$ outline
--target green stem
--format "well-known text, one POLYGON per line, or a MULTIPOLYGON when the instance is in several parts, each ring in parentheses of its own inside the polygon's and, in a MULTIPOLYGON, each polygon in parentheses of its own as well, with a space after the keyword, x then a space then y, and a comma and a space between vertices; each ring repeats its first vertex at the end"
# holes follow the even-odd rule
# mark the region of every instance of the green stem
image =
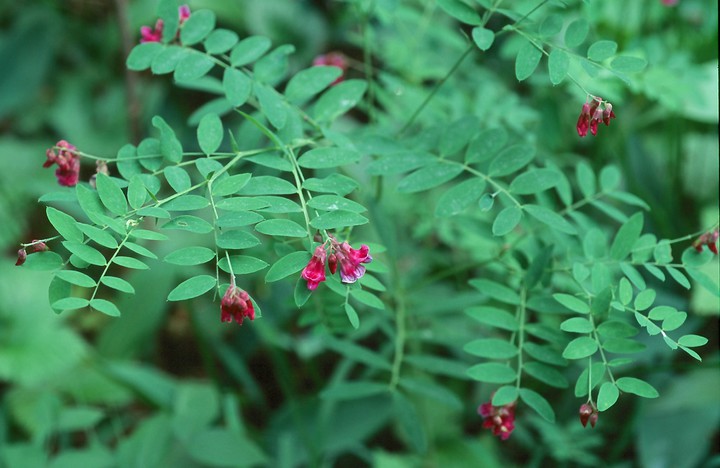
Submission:
POLYGON ((92 293, 90 300, 91 301, 95 298, 100 286, 102 278, 106 275, 109 268, 113 261, 119 253, 122 248, 129 238, 133 230, 134 229, 130 229, 115 250, 112 256, 106 263, 105 267, 102 272, 100 276, 92 293))

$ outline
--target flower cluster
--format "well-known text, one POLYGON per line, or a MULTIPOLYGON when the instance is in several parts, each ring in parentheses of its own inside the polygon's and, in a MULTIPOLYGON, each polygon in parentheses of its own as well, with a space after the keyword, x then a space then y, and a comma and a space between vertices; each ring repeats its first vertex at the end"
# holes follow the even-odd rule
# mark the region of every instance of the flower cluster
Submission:
POLYGON ((514 429, 515 411, 516 403, 514 402, 501 406, 493 406, 491 402, 487 402, 480 405, 477 410, 479 415, 483 417, 483 428, 492 430, 493 435, 498 436, 503 440, 507 440, 514 429))
MULTIPOLYGON (((164 24, 163 19, 157 19, 154 29, 148 26, 141 26, 141 43, 152 42, 161 42, 163 34, 164 24)), ((179 12, 180 26, 190 17, 190 10, 187 5, 179 6, 179 12)))
POLYGON ((56 170, 55 175, 60 185, 70 187, 77 185, 80 169, 80 163, 79 156, 76 152, 77 148, 64 140, 61 140, 52 148, 47 149, 46 154, 47 159, 42 166, 46 169, 56 163, 58 167, 56 170))
POLYGON ((18 257, 15 265, 20 266, 24 264, 26 260, 28 255, 26 250, 28 247, 31 249, 31 253, 47 251, 50 249, 44 242, 37 240, 33 240, 29 245, 22 244, 23 248, 19 249, 17 253, 18 257))
POLYGON ((712 231, 706 233, 702 235, 693 243, 693 247, 699 252, 702 252, 703 246, 707 246, 710 251, 717 255, 718 253, 718 249, 717 242, 720 237, 720 230, 717 228, 712 231))
POLYGON ((589 129, 593 136, 597 135, 599 122, 603 122, 606 126, 610 126, 610 120, 615 118, 612 104, 597 96, 593 96, 592 102, 583 104, 580 116, 579 116, 576 127, 579 137, 585 137, 589 129))
POLYGON ((246 316, 252 321, 255 317, 254 306, 247 292, 237 287, 233 279, 221 301, 221 322, 232 322, 233 318, 238 324, 242 325, 243 320, 246 316))
POLYGON ((336 274, 338 263, 340 266, 340 274, 342 283, 354 283, 363 276, 366 270, 364 264, 372 262, 372 257, 369 253, 369 247, 363 244, 359 249, 354 249, 346 242, 339 243, 335 238, 329 236, 330 255, 327 254, 325 244, 318 246, 308 264, 302 271, 301 275, 307 282, 308 290, 315 290, 320 282, 326 281, 325 270, 326 260, 331 274, 336 274))
POLYGON ((596 406, 593 401, 589 401, 582 405, 579 410, 579 417, 583 427, 587 427, 588 421, 593 429, 597 422, 599 414, 598 410, 596 406))
POLYGON ((313 66, 332 66, 337 67, 341 69, 342 73, 331 85, 332 86, 336 85, 344 80, 344 74, 348 67, 348 63, 347 58, 344 54, 337 52, 329 52, 329 53, 320 55, 316 57, 313 61, 313 66))

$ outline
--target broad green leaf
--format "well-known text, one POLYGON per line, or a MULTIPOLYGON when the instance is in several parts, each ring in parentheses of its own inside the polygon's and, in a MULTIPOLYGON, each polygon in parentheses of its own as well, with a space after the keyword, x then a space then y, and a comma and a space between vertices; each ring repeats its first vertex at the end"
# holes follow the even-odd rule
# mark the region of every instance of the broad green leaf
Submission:
POLYGON ((562 322, 560 326, 561 330, 568 332, 577 333, 591 333, 594 328, 589 320, 581 317, 573 317, 562 322))
POLYGON ((604 382, 600 388, 597 399, 597 407, 600 412, 605 411, 614 405, 618 399, 619 395, 619 391, 617 387, 611 382, 604 382))
POLYGON ((166 74, 174 71, 182 57, 184 57, 188 50, 176 45, 167 45, 155 55, 151 63, 151 69, 153 74, 166 74))
POLYGON ((288 69, 288 56, 295 51, 295 46, 287 44, 280 46, 256 62, 253 68, 254 79, 259 82, 266 83, 270 85, 274 85, 284 79, 288 69))
MULTIPOLYGON (((232 267, 232 272, 237 275, 251 274, 264 269, 270 265, 266 262, 251 256, 241 255, 233 255, 229 257, 232 267)), ((230 272, 227 259, 222 257, 218 263, 218 267, 223 271, 230 272)))
POLYGON ((591 198, 596 192, 596 177, 590 165, 584 161, 580 161, 576 166, 576 176, 580 190, 585 198, 591 198))
POLYGON ((100 312, 112 317, 119 317, 121 314, 119 310, 116 305, 111 302, 107 300, 101 299, 94 299, 90 301, 90 307, 100 312))
POLYGON ((686 289, 690 289, 691 285, 689 281, 686 276, 674 267, 666 266, 666 270, 675 281, 686 289))
POLYGON ((257 210, 269 207, 269 202, 256 197, 230 197, 216 202, 216 208, 233 212, 246 212, 250 210, 257 210))
POLYGON ((435 211, 435 216, 440 217, 446 217, 453 216, 460 213, 465 209, 476 201, 482 194, 486 187, 486 183, 485 179, 473 177, 458 184, 446 191, 438 200, 435 211))
POLYGON ((88 306, 90 302, 87 298, 67 297, 56 301, 51 304, 51 308, 58 310, 74 310, 83 308, 88 306))
POLYGON ((413 193, 423 191, 440 185, 453 179, 463 172, 463 167, 460 165, 437 162, 417 170, 404 178, 398 183, 397 190, 402 193, 413 193))
POLYGON ((587 314, 591 311, 587 302, 571 295, 562 293, 556 293, 552 295, 554 299, 561 304, 571 310, 578 313, 587 314))
POLYGON ((493 44, 495 35, 493 31, 480 26, 473 28, 472 33, 472 37, 475 43, 479 49, 483 51, 487 51, 493 44))
POLYGON ((552 14, 547 16, 546 16, 538 28, 538 32, 542 37, 549 38, 556 35, 561 32, 563 25, 563 16, 556 14, 552 14))
POLYGON ((598 345, 596 341, 588 337, 579 337, 572 340, 565 348, 562 354, 564 358, 573 360, 585 358, 596 353, 598 349, 598 345))
POLYGON ((609 58, 616 54, 617 49, 617 45, 614 41, 606 40, 600 40, 590 45, 587 52, 587 57, 592 60, 599 62, 609 58))
POLYGON ((174 72, 174 78, 178 83, 191 82, 203 77, 216 65, 212 58, 198 51, 190 49, 187 49, 187 51, 180 59, 174 72))
POLYGON ((636 213, 619 229, 614 239, 610 249, 610 257, 617 260, 622 260, 629 255, 635 243, 640 236, 643 226, 643 217, 642 213, 636 213))
POLYGON ((255 226, 255 230, 260 233, 267 235, 283 237, 307 237, 308 233, 307 230, 295 222, 287 219, 270 219, 259 223, 255 226))
POLYGON ((523 81, 531 76, 538 66, 543 54, 542 51, 531 42, 526 40, 519 50, 515 62, 515 74, 518 81, 523 81))
POLYGON ((656 294, 653 289, 647 289, 638 293, 638 294, 635 298, 634 304, 634 308, 639 311, 642 311, 647 309, 652 305, 655 300, 656 294))
POLYGON ((83 234, 77 226, 77 221, 71 216, 52 207, 47 206, 46 209, 46 214, 49 221, 60 235, 67 240, 81 243, 84 239, 83 234))
POLYGON ((233 231, 226 231, 217 236, 217 247, 224 249, 231 249, 235 250, 240 249, 247 249, 261 244, 261 241, 253 235, 247 232, 235 230, 233 231))
POLYGON ((152 119, 153 126, 159 130, 161 135, 160 136, 159 148, 162 155, 166 160, 172 163, 177 163, 181 161, 183 156, 182 146, 177 138, 173 129, 159 116, 154 116, 152 119))
POLYGON ((219 116, 214 113, 209 113, 202 117, 202 118, 197 129, 197 137, 200 148, 207 155, 211 155, 219 148, 222 142, 224 130, 222 122, 219 116))
POLYGON ((82 287, 86 288, 90 288, 95 287, 97 283, 89 276, 83 273, 77 271, 71 270, 62 270, 55 273, 55 276, 69 283, 82 287))
POLYGON ((213 183, 212 188, 212 194, 216 197, 226 196, 238 193, 241 189, 247 185, 251 178, 251 173, 244 173, 230 176, 219 180, 213 183))
POLYGON ((213 231, 213 226, 203 219, 192 215, 181 215, 174 218, 161 226, 161 229, 170 230, 179 230, 203 234, 208 233, 213 231))
POLYGON ((298 252, 293 252, 283 257, 273 264, 266 274, 265 282, 272 282, 277 281, 302 270, 307 264, 310 259, 311 255, 309 252, 303 251, 296 251, 298 252))
POLYGON ((179 16, 177 2, 176 0, 159 0, 157 8, 158 17, 163 21, 162 40, 165 43, 169 42, 175 39, 178 33, 179 21, 179 16))
POLYGON ((360 156, 357 152, 345 149, 334 147, 325 147, 313 149, 304 153, 298 160, 298 165, 304 168, 313 169, 319 169, 336 167, 359 162, 360 156))
POLYGON ((182 266, 203 264, 215 258, 215 252, 208 248, 194 246, 196 247, 188 247, 177 250, 166 255, 163 260, 164 262, 182 266))
POLYGON ((147 199, 147 192, 142 179, 140 175, 133 175, 129 180, 127 191, 128 202, 133 209, 140 209, 147 199))
POLYGON ((239 67, 253 62, 265 54, 270 48, 272 44, 270 40, 266 37, 260 36, 249 36, 238 43, 233 49, 230 56, 230 60, 233 67, 239 67))
POLYGON ((674 330, 678 328, 684 324, 687 318, 687 312, 678 311, 668 315, 663 321, 662 326, 663 331, 670 331, 674 330))
POLYGON ((226 98, 233 106, 238 107, 245 103, 249 98, 252 92, 253 84, 252 80, 247 75, 241 71, 233 68, 229 68, 225 70, 223 77, 223 88, 226 98))
POLYGON ((493 307, 481 306, 483 307, 473 307, 466 310, 466 314, 480 323, 510 331, 516 331, 518 327, 517 321, 513 314, 505 310, 493 307))
POLYGON ((355 212, 349 211, 338 210, 322 214, 312 219, 310 225, 316 229, 340 229, 352 226, 360 225, 368 223, 368 219, 365 217, 355 212))
POLYGON ((478 207, 482 212, 486 212, 491 210, 494 204, 495 197, 489 193, 484 193, 481 197, 478 203, 478 207))
POLYGON ((493 406, 503 406, 511 403, 517 400, 519 396, 519 389, 515 386, 510 385, 506 385, 497 389, 493 395, 491 401, 493 406))
POLYGON ((115 256, 111 261, 116 264, 127 268, 134 269, 138 269, 145 270, 149 268, 145 263, 137 259, 132 257, 122 256, 115 256))
POLYGON ((539 414, 543 418, 550 422, 555 422, 555 415, 551 406, 544 397, 532 390, 525 388, 520 388, 520 399, 539 414))
POLYGON ((314 116, 317 121, 322 122, 331 122, 354 107, 362 98, 367 88, 367 82, 360 80, 346 80, 334 86, 321 95, 316 104, 314 110, 314 116))
POLYGON ((137 44, 131 51, 126 60, 126 65, 129 70, 140 71, 150 68, 154 58, 165 48, 160 42, 148 42, 146 43, 137 44))
POLYGON ((624 392, 631 393, 646 398, 656 398, 660 395, 653 386, 642 380, 631 377, 622 377, 616 380, 617 387, 624 392))
POLYGON ((619 285, 619 299, 623 305, 627 305, 631 302, 633 295, 632 285, 630 283, 626 278, 621 278, 619 285))
POLYGON ((556 388, 568 388, 569 383, 564 375, 559 371, 553 367, 537 362, 525 362, 523 366, 523 371, 539 381, 556 388))
POLYGON ((202 41, 212 32, 215 27, 215 14, 210 10, 202 9, 193 11, 189 18, 184 21, 180 29, 180 41, 183 46, 190 46, 198 43, 202 41))
POLYGON ((258 176, 250 179, 248 182, 238 193, 242 195, 284 195, 295 194, 299 191, 292 183, 274 176, 258 176))
POLYGON ((529 204, 523 206, 523 209, 534 218, 554 229, 563 233, 573 235, 577 234, 577 231, 574 226, 557 213, 543 206, 529 204))
POLYGON ((498 236, 503 236, 511 232, 519 223, 522 217, 522 211, 520 207, 516 206, 510 206, 502 210, 494 220, 492 228, 493 235, 498 236))
POLYGON ((263 201, 267 202, 267 206, 257 210, 260 211, 270 213, 301 213, 303 210, 300 205, 288 198, 277 196, 266 196, 257 197, 263 201))
POLYGON ((127 211, 127 204, 125 196, 119 186, 108 176, 102 173, 98 173, 96 176, 96 188, 101 201, 108 210, 117 215, 124 215, 127 211))
POLYGON ((346 302, 344 305, 344 309, 349 321, 350 321, 351 325, 354 329, 358 329, 360 324, 359 320, 359 316, 354 308, 351 304, 346 302))
POLYGON ((206 51, 211 54, 221 54, 226 52, 233 48, 237 43, 239 39, 238 35, 233 31, 225 29, 216 29, 210 33, 208 37, 205 40, 203 45, 206 51))
POLYGON ((365 290, 355 289, 350 292, 352 298, 363 304, 376 309, 384 310, 385 306, 383 302, 376 296, 372 293, 365 290))
POLYGON ((565 45, 569 48, 574 48, 580 46, 585 40, 589 32, 589 24, 586 20, 581 18, 570 23, 566 29, 564 39, 565 45))
POLYGON ((644 58, 624 55, 622 55, 614 58, 610 63, 610 67, 615 71, 623 73, 636 73, 641 71, 646 68, 648 62, 644 58))
POLYGON ((170 239, 166 235, 158 232, 149 230, 141 229, 135 229, 131 231, 130 235, 135 238, 140 239, 160 241, 164 241, 170 239))
POLYGON ((531 357, 539 361, 558 366, 567 366, 567 360, 562 357, 560 352, 549 345, 541 345, 531 342, 525 342, 524 344, 523 351, 527 353, 531 357))
POLYGON ((245 159, 258 165, 286 172, 293 172, 293 164, 287 159, 276 153, 265 153, 247 157, 245 159))
POLYGON ((554 48, 551 52, 548 58, 548 70, 551 83, 554 85, 561 83, 567 74, 569 68, 570 62, 569 56, 564 50, 554 48))
POLYGON ((365 207, 358 203, 348 199, 335 195, 318 195, 307 201, 307 204, 312 208, 325 211, 349 211, 357 213, 361 213, 367 211, 365 207))
POLYGON ((77 228, 84 233, 88 237, 95 242, 100 245, 109 248, 114 249, 118 247, 118 243, 116 239, 106 230, 99 229, 97 227, 82 223, 77 223, 77 228))
MULTIPOLYGON (((623 338, 611 338, 604 341, 602 345, 604 350, 607 352, 622 354, 637 353, 646 350, 646 345, 640 342, 634 340, 623 338)), ((650 323, 649 325, 655 328, 657 328, 654 324, 650 323)), ((650 327, 647 332, 651 332, 650 327)))
POLYGON ((470 143, 465 156, 465 160, 467 164, 471 164, 486 161, 496 155, 506 144, 509 138, 506 130, 502 127, 485 129, 477 135, 470 143))
POLYGON ((686 268, 686 272, 696 283, 700 285, 704 288, 710 293, 717 297, 720 297, 720 289, 715 281, 701 271, 695 268, 686 268))
POLYGON ((691 334, 681 336, 678 341, 679 345, 687 347, 696 347, 703 346, 708 343, 708 339, 702 336, 691 334))
POLYGON ((70 252, 89 264, 94 265, 103 266, 107 264, 105 257, 97 250, 87 245, 78 242, 70 241, 65 241, 61 243, 70 252))
POLYGON ((509 190, 514 193, 519 194, 533 194, 550 189, 559 183, 559 176, 557 171, 549 169, 531 169, 516 177, 511 183, 509 190))
POLYGON ((271 125, 277 129, 284 128, 288 118, 288 108, 279 93, 272 87, 262 84, 255 84, 254 91, 260 105, 260 109, 263 114, 267 118, 271 125))
POLYGON ((118 277, 110 276, 103 276, 100 281, 105 285, 113 289, 126 293, 131 294, 135 294, 135 289, 130 283, 123 279, 118 277))
POLYGON ((516 371, 507 365, 498 363, 482 363, 470 367, 467 371, 467 375, 473 379, 483 382, 504 384, 512 382, 516 380, 516 371))
POLYGON ((486 279, 472 279, 468 283, 482 293, 501 302, 513 305, 516 305, 520 303, 520 296, 512 289, 499 283, 486 279))
POLYGON ((163 173, 170 186, 177 192, 183 192, 191 187, 191 179, 188 173, 183 168, 176 166, 169 166, 163 169, 163 173))
POLYGON ((215 287, 216 283, 216 279, 214 276, 206 275, 198 275, 184 281, 177 286, 168 294, 167 299, 169 301, 179 301, 197 297, 209 291, 215 287))
POLYGON ((517 355, 519 348, 506 340, 491 338, 486 338, 484 339, 476 339, 466 344, 463 348, 464 351, 475 356, 492 359, 508 359, 517 355))
POLYGON ((620 183, 621 177, 620 171, 615 165, 610 165, 603 168, 600 173, 600 185, 603 191, 610 192, 616 190, 620 183))
POLYGON ((531 162, 535 155, 535 147, 525 144, 517 144, 504 149, 490 164, 489 171, 489 175, 496 177, 508 175, 515 172, 531 162))
POLYGON ((302 102, 314 96, 329 86, 342 75, 343 71, 341 68, 333 66, 313 66, 313 67, 302 70, 293 76, 288 83, 285 89, 285 94, 288 100, 295 102, 302 102))
POLYGON ((478 12, 468 5, 460 0, 437 0, 437 3, 446 13, 464 23, 472 25, 478 25, 482 23, 482 20, 478 12))
POLYGON ((209 201, 204 197, 197 195, 183 195, 173 199, 162 205, 165 210, 170 211, 195 211, 204 208, 209 205, 209 201))
POLYGON ((627 338, 637 335, 638 331, 635 327, 624 322, 616 320, 609 320, 598 325, 597 330, 600 335, 605 338, 627 338))
POLYGON ((383 175, 383 176, 407 172, 437 162, 437 157, 429 153, 421 152, 397 152, 380 158, 370 163, 367 167, 367 173, 371 175, 383 175))
POLYGON ((265 219, 263 216, 257 213, 248 211, 238 211, 220 215, 216 221, 216 225, 221 229, 242 227, 245 226, 255 224, 265 219))

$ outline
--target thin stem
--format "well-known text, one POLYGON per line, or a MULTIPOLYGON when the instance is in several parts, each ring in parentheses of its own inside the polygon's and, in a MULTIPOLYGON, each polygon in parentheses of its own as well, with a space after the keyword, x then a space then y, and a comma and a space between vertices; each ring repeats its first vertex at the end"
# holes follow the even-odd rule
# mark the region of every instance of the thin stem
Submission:
POLYGON ((115 250, 112 256, 106 263, 105 267, 102 272, 100 276, 92 293, 90 300, 91 301, 95 298, 100 286, 102 278, 106 275, 109 268, 113 261, 119 253, 122 248, 129 238, 133 230, 134 229, 130 229, 115 250))

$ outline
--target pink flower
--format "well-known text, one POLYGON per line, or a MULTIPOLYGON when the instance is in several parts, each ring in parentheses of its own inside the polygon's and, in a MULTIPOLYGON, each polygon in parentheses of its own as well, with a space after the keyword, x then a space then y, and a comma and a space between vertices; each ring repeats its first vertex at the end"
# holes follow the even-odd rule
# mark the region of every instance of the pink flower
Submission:
POLYGON ((581 137, 585 137, 589 130, 593 137, 597 135, 599 123, 603 122, 606 126, 610 126, 610 120, 615 118, 612 104, 597 96, 592 96, 592 101, 584 103, 576 125, 577 134, 581 137))
POLYGON ((316 248, 312 257, 307 265, 302 272, 302 276, 307 282, 307 286, 309 290, 315 290, 320 282, 326 281, 325 270, 326 252, 324 246, 322 244, 316 248))
MULTIPOLYGON (((162 19, 157 19, 154 29, 147 26, 141 26, 141 43, 152 42, 162 42, 164 23, 162 19)), ((179 24, 181 25, 189 18, 191 13, 188 5, 183 5, 178 8, 179 20, 179 24)))
POLYGON ((368 246, 363 244, 359 250, 354 249, 346 242, 340 244, 332 239, 332 246, 337 259, 340 265, 341 282, 346 283, 354 283, 364 275, 366 269, 362 264, 371 262, 372 258, 369 252, 368 246))
POLYGON ((596 405, 591 401, 587 401, 589 402, 580 406, 579 412, 579 416, 582 426, 586 427, 588 422, 590 422, 591 427, 594 428, 597 422, 599 414, 596 405))
POLYGON ((188 5, 183 5, 179 7, 179 18, 181 26, 188 18, 189 18, 191 13, 188 5))
POLYGON ((43 165, 45 169, 56 163, 58 167, 55 173, 58 183, 63 186, 72 187, 76 185, 79 179, 80 165, 79 155, 75 152, 76 147, 61 139, 53 148, 49 148, 46 152, 47 159, 43 165), (60 148, 56 154, 55 148, 60 148))
POLYGON ((515 409, 516 403, 513 402, 503 406, 493 406, 491 402, 486 402, 478 407, 478 413, 484 418, 483 428, 491 429, 494 435, 498 436, 503 440, 507 440, 514 429, 515 409))
POLYGON ((313 66, 333 66, 337 67, 341 69, 342 73, 331 85, 332 86, 336 85, 344 80, 344 74, 348 66, 347 58, 344 54, 337 52, 329 52, 329 53, 317 56, 313 61, 313 66))
POLYGON ((20 266, 24 264, 27 258, 27 253, 25 249, 23 248, 24 249, 19 249, 17 253, 18 257, 15 266, 20 266))
POLYGON ((221 322, 230 322, 234 319, 238 324, 242 325, 243 319, 247 317, 254 321, 255 315, 254 306, 247 293, 243 290, 237 287, 233 279, 221 301, 221 322))
POLYGON ((579 116, 576 127, 579 137, 586 137, 589 128, 590 116, 590 107, 587 102, 583 104, 580 116, 579 116))
POLYGON ((702 235, 694 241, 693 246, 698 252, 702 252, 703 246, 707 246, 710 251, 717 255, 718 251, 717 242, 720 237, 720 230, 717 228, 712 231, 706 233, 702 235))

